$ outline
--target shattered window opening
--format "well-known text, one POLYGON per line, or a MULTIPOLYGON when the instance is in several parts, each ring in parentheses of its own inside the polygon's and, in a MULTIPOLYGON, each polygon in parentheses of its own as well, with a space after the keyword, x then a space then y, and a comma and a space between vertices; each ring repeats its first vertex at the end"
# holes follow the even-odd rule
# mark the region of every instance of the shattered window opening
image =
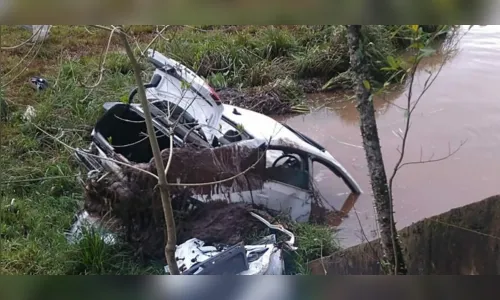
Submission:
POLYGON ((319 197, 323 205, 325 205, 337 211, 342 207, 346 199, 351 193, 350 189, 341 178, 336 175, 329 166, 318 160, 312 159, 312 165, 313 181, 312 179, 313 188, 317 197, 319 197))
POLYGON ((165 100, 160 100, 158 101, 152 101, 151 104, 157 108, 163 113, 165 118, 169 118, 173 121, 177 121, 179 118, 179 124, 185 125, 190 128, 197 126, 198 122, 186 111, 181 107, 170 102, 165 100))
POLYGON ((266 155, 266 173, 268 179, 293 186, 305 190, 309 190, 309 182, 310 180, 308 162, 307 158, 296 153, 286 152, 279 150, 267 150, 266 155))
POLYGON ((231 143, 234 142, 242 141, 244 138, 241 128, 238 128, 234 126, 225 120, 221 118, 219 131, 227 141, 231 143))
POLYGON ((253 137, 247 133, 242 125, 237 124, 231 120, 223 116, 220 121, 218 128, 215 128, 219 135, 217 139, 219 143, 218 146, 220 146, 242 141, 252 139, 253 137))

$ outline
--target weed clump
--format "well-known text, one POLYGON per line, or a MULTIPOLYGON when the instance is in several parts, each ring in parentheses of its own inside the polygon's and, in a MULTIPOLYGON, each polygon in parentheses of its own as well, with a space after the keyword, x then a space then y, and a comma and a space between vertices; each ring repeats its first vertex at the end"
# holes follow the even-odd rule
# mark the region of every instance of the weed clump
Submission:
POLYGON ((289 262, 290 267, 288 271, 289 273, 308 274, 309 271, 307 266, 309 262, 321 257, 324 257, 332 254, 341 249, 335 236, 335 230, 330 227, 322 225, 305 223, 296 223, 291 225, 291 229, 295 234, 297 241, 298 250, 289 254, 286 260, 289 262))
MULTIPOLYGON (((260 93, 251 88, 267 86, 279 79, 287 78, 302 86, 302 90, 309 92, 317 92, 325 86, 331 89, 348 88, 352 86, 352 82, 346 38, 346 27, 338 25, 321 26, 245 26, 232 30, 212 28, 208 31, 200 31, 196 29, 187 29, 173 33, 171 41, 161 43, 157 49, 186 65, 208 80, 216 89, 230 88, 230 100, 235 101, 235 90, 250 89, 240 97, 253 98, 246 101, 237 100, 243 106, 261 112, 272 112, 276 113, 287 112, 287 109, 277 109, 276 98, 270 95, 266 96, 267 101, 260 105, 255 106, 254 95, 260 93), (311 81, 316 83, 311 86, 311 81)), ((390 79, 394 72, 381 70, 388 64, 387 59, 405 50, 413 32, 403 26, 373 25, 364 27, 363 44, 367 54, 368 71, 374 87, 390 79)), ((302 97, 287 97, 287 93, 278 98, 289 110, 302 97)), ((390 80, 399 80, 396 76, 390 80)), ((281 96, 277 91, 275 95, 281 96)))
POLYGON ((1 94, 0 95, 0 122, 4 122, 8 120, 9 116, 9 108, 7 103, 3 98, 1 94))
POLYGON ((68 275, 116 275, 163 274, 162 264, 149 262, 149 265, 145 265, 144 262, 130 260, 135 254, 131 248, 125 244, 118 243, 114 244, 108 244, 96 230, 91 229, 84 232, 81 239, 75 244, 70 246, 67 253, 67 257, 65 273, 68 275))

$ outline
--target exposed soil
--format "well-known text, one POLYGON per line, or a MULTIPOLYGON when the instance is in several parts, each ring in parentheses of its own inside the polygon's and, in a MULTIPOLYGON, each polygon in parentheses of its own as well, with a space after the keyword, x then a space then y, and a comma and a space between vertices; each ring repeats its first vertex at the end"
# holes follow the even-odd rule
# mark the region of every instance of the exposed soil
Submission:
POLYGON ((288 114, 292 112, 292 103, 283 99, 277 91, 270 90, 264 91, 257 88, 241 90, 233 88, 228 88, 219 91, 218 93, 225 103, 241 107, 265 114, 288 114))
POLYGON ((196 213, 192 213, 184 222, 183 231, 179 237, 180 242, 192 238, 198 238, 208 244, 235 244, 244 241, 266 228, 265 225, 250 215, 249 211, 258 211, 250 205, 246 205, 241 203, 230 203, 219 201, 214 201, 206 204, 200 209, 196 213))
MULTIPOLYGON (((269 115, 289 115, 293 113, 294 103, 281 96, 279 92, 275 90, 261 91, 257 91, 257 89, 245 89, 228 88, 218 91, 218 93, 226 104, 234 105, 240 107, 264 114, 269 115)), ((315 88, 311 86, 311 93, 314 93, 315 88)))
MULTIPOLYGON (((230 186, 235 191, 242 191, 257 188, 263 183, 262 178, 265 162, 259 148, 236 146, 226 146, 212 149, 175 148, 172 157, 171 167, 167 177, 168 182, 197 183, 204 183, 232 177, 243 172, 259 160, 257 164, 249 171, 233 180, 218 184, 199 186, 191 188, 175 186, 171 188, 171 199, 177 226, 178 244, 194 237, 210 243, 236 244, 258 231, 266 227, 248 213, 253 207, 242 204, 231 204, 219 201, 211 201, 207 203, 192 202, 189 196, 193 194, 208 193, 224 186, 230 186)), ((110 175, 100 181, 89 179, 86 186, 85 208, 90 214, 117 220, 122 228, 128 242, 132 244, 141 255, 153 258, 163 258, 165 240, 163 211, 156 179, 134 168, 126 168, 122 177, 110 175)), ((156 173, 154 162, 146 164, 138 164, 134 167, 156 173)), ((168 159, 169 150, 162 151, 165 165, 168 159)))
POLYGON ((284 115, 293 113, 294 106, 303 102, 306 94, 328 92, 343 89, 347 89, 351 87, 351 80, 347 71, 334 78, 327 87, 323 86, 330 80, 321 78, 300 79, 289 86, 282 86, 276 83, 258 87, 240 89, 234 88, 226 88, 218 90, 218 93, 225 103, 249 109, 263 114, 272 115, 284 115))

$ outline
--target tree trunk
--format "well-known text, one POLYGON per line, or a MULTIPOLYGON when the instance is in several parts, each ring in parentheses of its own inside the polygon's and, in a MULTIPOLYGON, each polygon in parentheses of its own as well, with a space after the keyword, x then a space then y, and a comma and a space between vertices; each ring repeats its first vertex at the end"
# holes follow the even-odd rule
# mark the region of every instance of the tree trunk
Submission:
POLYGON ((347 35, 351 67, 353 72, 357 101, 357 107, 360 117, 360 126, 370 177, 373 195, 378 216, 378 221, 380 228, 381 242, 388 274, 406 274, 407 270, 405 264, 401 246, 393 220, 392 200, 389 191, 381 150, 371 92, 371 86, 368 80, 365 56, 361 39, 361 25, 347 25, 347 35))
POLYGON ((136 81, 138 88, 138 94, 144 113, 145 121, 157 171, 158 181, 166 226, 167 236, 167 240, 165 248, 165 255, 169 270, 171 275, 178 275, 180 274, 175 257, 176 243, 176 231, 170 193, 166 178, 165 169, 161 155, 160 147, 159 146, 147 100, 144 86, 141 77, 141 71, 125 34, 120 29, 119 34, 122 39, 124 46, 133 68, 136 81))

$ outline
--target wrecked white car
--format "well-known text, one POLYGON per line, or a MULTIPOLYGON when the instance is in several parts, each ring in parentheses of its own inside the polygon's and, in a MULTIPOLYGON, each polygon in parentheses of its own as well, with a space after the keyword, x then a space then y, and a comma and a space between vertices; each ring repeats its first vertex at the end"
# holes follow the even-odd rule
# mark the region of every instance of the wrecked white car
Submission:
MULTIPOLYGON (((213 246, 205 246, 203 241, 193 238, 178 246, 176 250, 176 258, 178 266, 183 275, 222 275, 226 274, 249 275, 282 275, 285 269, 282 257, 282 251, 277 245, 276 235, 270 235, 257 242, 256 245, 236 245, 219 249, 213 246)), ((165 266, 166 273, 169 273, 168 266, 165 266)))
MULTIPOLYGON (((295 236, 289 231, 285 229, 280 225, 272 225, 260 216, 253 213, 249 213, 254 217, 266 224, 269 228, 277 230, 289 236, 290 240, 279 243, 275 234, 267 235, 251 245, 243 245, 239 244, 231 246, 216 247, 214 246, 206 246, 204 242, 195 238, 191 239, 176 247, 175 255, 177 264, 182 275, 222 275, 226 274, 249 275, 280 275, 284 274, 285 268, 282 251, 284 247, 292 251, 298 250, 295 246, 295 236)), ((168 266, 165 266, 165 271, 169 273, 168 266)))
MULTIPOLYGON (((157 52, 148 50, 149 59, 155 68, 151 81, 145 86, 161 150, 169 148, 170 142, 169 138, 172 134, 174 147, 182 147, 188 144, 200 148, 215 148, 236 143, 265 145, 265 183, 258 190, 236 190, 226 186, 210 189, 210 191, 193 195, 194 199, 203 202, 211 200, 226 200, 232 202, 245 202, 263 205, 269 209, 288 213, 293 220, 300 222, 308 222, 311 211, 311 203, 316 194, 314 190, 314 167, 318 165, 334 174, 344 182, 353 194, 363 193, 360 186, 337 160, 319 144, 288 126, 262 114, 242 108, 224 104, 214 90, 200 77, 183 65, 157 52)), ((120 173, 123 166, 108 159, 130 164, 147 163, 153 158, 147 134, 143 111, 140 105, 133 102, 136 90, 130 94, 129 103, 115 102, 104 104, 105 113, 98 121, 92 133, 92 141, 89 149, 77 149, 75 155, 91 176, 101 176, 109 172, 120 173)))

